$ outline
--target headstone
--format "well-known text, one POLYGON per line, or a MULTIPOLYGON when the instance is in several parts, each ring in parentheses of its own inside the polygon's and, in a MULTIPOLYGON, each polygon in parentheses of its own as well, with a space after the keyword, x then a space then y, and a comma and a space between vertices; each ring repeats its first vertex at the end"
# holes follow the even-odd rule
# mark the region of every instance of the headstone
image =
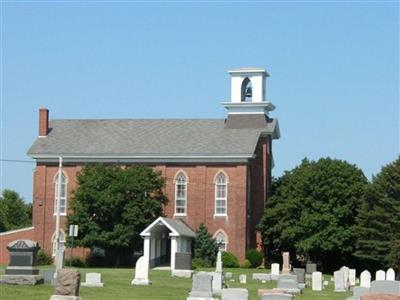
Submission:
POLYGON ((271 274, 263 273, 253 273, 252 278, 254 280, 267 281, 271 281, 271 274))
POLYGON ((222 258, 221 251, 218 251, 216 265, 216 272, 222 272, 222 258))
POLYGON ((299 284, 301 283, 305 283, 305 269, 301 268, 293 268, 293 273, 297 276, 297 280, 299 284))
POLYGON ((356 284, 356 270, 354 269, 350 269, 349 272, 349 286, 355 286, 356 284))
POLYGON ((263 294, 261 300, 291 300, 293 299, 293 295, 289 294, 281 293, 266 293, 268 294, 263 294))
POLYGON ((85 279, 86 279, 85 282, 82 283, 82 286, 89 287, 103 287, 104 285, 101 281, 101 273, 87 273, 85 279))
POLYGON ((64 263, 65 249, 63 248, 56 250, 56 254, 54 260, 55 265, 57 270, 60 270, 64 268, 64 263))
POLYGON ((68 299, 73 300, 77 300, 81 299, 79 296, 80 278, 80 274, 78 271, 70 269, 62 269, 57 271, 57 276, 55 290, 55 295, 51 296, 50 300, 68 299))
POLYGON ((348 267, 344 266, 340 268, 339 271, 342 271, 344 275, 344 286, 347 291, 349 287, 349 285, 350 269, 348 267))
POLYGON ((39 248, 38 243, 31 240, 17 240, 10 242, 7 246, 9 253, 10 260, 9 264, 5 270, 5 275, 0 276, 0 283, 7 284, 28 285, 32 285, 39 284, 44 282, 42 275, 39 275, 39 270, 36 266, 36 262, 37 252, 39 248))
POLYGON ((186 278, 191 278, 193 273, 193 271, 191 270, 179 270, 175 269, 171 271, 171 276, 175 277, 186 278))
POLYGON ((233 275, 232 272, 226 272, 225 275, 226 280, 227 279, 231 279, 233 275))
POLYGON ((329 281, 324 280, 323 283, 324 286, 328 286, 329 285, 329 281))
POLYGON ((192 266, 192 254, 187 252, 176 252, 175 255, 175 270, 191 270, 192 266))
POLYGON ((222 291, 221 296, 222 296, 221 300, 248 300, 248 290, 243 288, 225 288, 227 289, 222 289, 222 291))
POLYGON ((322 291, 322 273, 320 272, 313 272, 312 275, 312 290, 315 291, 322 291))
POLYGON ((389 294, 379 293, 369 293, 362 295, 360 299, 363 300, 400 300, 400 295, 389 294))
POLYGON ((221 295, 222 285, 222 273, 220 272, 210 272, 212 273, 208 273, 212 276, 212 290, 213 294, 220 295, 221 295))
POLYGON ((44 283, 46 284, 50 284, 54 285, 55 281, 55 270, 44 270, 43 273, 44 283))
POLYGON ((188 300, 196 300, 200 299, 202 300, 207 299, 212 300, 212 276, 209 274, 204 272, 200 272, 193 275, 192 286, 192 288, 187 299, 188 300))
POLYGON ((290 273, 291 268, 290 265, 290 253, 288 252, 284 252, 283 255, 283 261, 282 274, 286 274, 290 273))
POLYGON ((357 300, 360 299, 361 296, 370 292, 370 289, 366 287, 361 287, 357 286, 353 288, 353 296, 350 298, 347 299, 357 300))
POLYGON ((395 271, 391 268, 387 270, 386 275, 386 280, 394 281, 395 279, 395 271))
POLYGON ((317 265, 313 263, 307 263, 306 266, 306 274, 312 274, 312 273, 317 271, 317 265))
POLYGON ((271 280, 277 280, 279 276, 280 272, 280 265, 278 263, 275 263, 271 264, 271 280))
POLYGON ((385 280, 386 276, 385 271, 381 270, 378 270, 376 273, 375 279, 376 281, 381 280, 385 280))
POLYGON ((290 275, 286 274, 288 275, 283 275, 279 276, 277 284, 277 290, 281 290, 285 292, 285 293, 296 294, 301 292, 301 291, 298 286, 297 277, 296 275, 290 275))
POLYGON ((334 290, 336 292, 343 292, 347 291, 347 289, 345 283, 345 275, 343 271, 335 271, 334 274, 334 281, 335 285, 334 290))
POLYGON ((135 277, 130 284, 135 285, 148 285, 150 284, 148 276, 149 270, 149 262, 147 258, 145 256, 141 256, 137 261, 136 263, 135 272, 135 277))
POLYGON ((363 287, 370 288, 371 284, 371 275, 369 271, 368 270, 364 270, 360 275, 360 286, 363 287))
POLYGON ((371 284, 370 292, 373 293, 395 294, 400 294, 400 281, 396 281, 378 280, 376 281, 372 281, 371 284))
POLYGON ((242 284, 246 284, 247 282, 247 276, 245 274, 241 274, 240 276, 239 274, 239 282, 242 284))

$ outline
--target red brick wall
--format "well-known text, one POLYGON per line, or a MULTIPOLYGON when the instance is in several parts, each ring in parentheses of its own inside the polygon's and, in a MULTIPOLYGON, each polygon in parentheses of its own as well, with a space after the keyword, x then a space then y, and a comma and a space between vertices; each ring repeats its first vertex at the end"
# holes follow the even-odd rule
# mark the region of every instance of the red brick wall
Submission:
MULTIPOLYGON (((161 164, 153 167, 161 172, 166 179, 165 193, 170 201, 164 210, 166 216, 172 218, 174 214, 174 205, 175 191, 174 176, 182 169, 188 176, 187 216, 182 218, 193 230, 197 229, 200 223, 205 223, 213 236, 221 228, 228 236, 228 251, 233 252, 242 262, 245 257, 246 250, 257 246, 255 227, 262 216, 270 178, 270 156, 267 152, 267 147, 270 138, 261 138, 256 149, 256 158, 248 165, 223 164, 195 165, 191 164, 183 165, 161 164), (229 178, 228 189, 228 217, 214 217, 215 188, 214 179, 219 171, 224 171, 229 178)), ((58 171, 57 164, 50 165, 38 164, 34 173, 33 225, 35 229, 34 239, 50 254, 52 250, 52 244, 51 240, 55 230, 54 201, 54 179, 58 171)), ((76 175, 82 166, 66 165, 62 168, 68 177, 68 195, 76 188, 76 175)), ((65 217, 61 217, 61 226, 67 234, 65 217)), ((82 250, 74 251, 74 256, 83 255, 87 253, 82 250)))
POLYGON ((28 228, 0 233, 0 264, 4 264, 5 265, 9 263, 9 254, 7 248, 6 248, 9 243, 15 240, 20 239, 26 239, 35 240, 34 234, 34 230, 33 226, 28 228))

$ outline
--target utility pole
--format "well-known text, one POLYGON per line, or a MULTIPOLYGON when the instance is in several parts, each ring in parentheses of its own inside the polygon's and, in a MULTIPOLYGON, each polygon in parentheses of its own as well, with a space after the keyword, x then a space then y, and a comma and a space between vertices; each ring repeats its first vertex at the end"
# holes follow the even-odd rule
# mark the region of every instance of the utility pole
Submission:
POLYGON ((56 213, 56 274, 58 270, 63 268, 63 255, 62 250, 60 246, 60 212, 61 196, 62 174, 62 163, 63 165, 62 157, 59 157, 59 161, 58 182, 57 188, 56 213))

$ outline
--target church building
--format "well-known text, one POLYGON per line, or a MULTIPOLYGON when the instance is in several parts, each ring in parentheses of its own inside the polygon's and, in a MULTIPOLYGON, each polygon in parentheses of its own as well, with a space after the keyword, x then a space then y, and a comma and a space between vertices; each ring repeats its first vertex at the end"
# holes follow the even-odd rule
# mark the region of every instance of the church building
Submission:
MULTIPOLYGON (((1 250, 0 263, 7 263, 6 246, 8 242, 20 238, 28 238, 36 241, 50 254, 54 254, 55 245, 56 211, 55 206, 59 176, 61 176, 60 210, 61 216, 60 240, 64 242, 67 234, 66 217, 70 208, 71 193, 77 188, 76 176, 83 166, 92 163, 118 164, 122 166, 144 164, 160 171, 165 180, 165 193, 169 202, 164 208, 164 223, 173 232, 186 231, 188 238, 203 222, 223 250, 231 252, 243 262, 247 250, 261 246, 260 236, 255 229, 263 214, 265 203, 268 199, 271 181, 271 170, 274 164, 272 152, 272 141, 281 137, 277 119, 268 116, 275 106, 266 99, 266 80, 269 75, 263 68, 241 68, 229 71, 231 79, 231 99, 221 104, 227 109, 227 116, 223 119, 63 119, 49 119, 49 110, 45 108, 39 109, 39 134, 27 154, 36 161, 33 177, 33 218, 31 227, 0 234, 1 250), (59 160, 62 156, 62 173, 59 172, 59 160)), ((153 251, 163 247, 157 244, 153 251)), ((183 242, 179 247, 185 251, 183 242)))

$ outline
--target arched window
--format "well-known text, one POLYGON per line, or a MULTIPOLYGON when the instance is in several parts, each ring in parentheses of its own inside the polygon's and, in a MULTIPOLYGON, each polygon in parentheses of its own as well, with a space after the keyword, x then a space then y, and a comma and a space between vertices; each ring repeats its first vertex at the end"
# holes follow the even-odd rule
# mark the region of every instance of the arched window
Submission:
MULTIPOLYGON (((61 183, 60 203, 60 214, 65 215, 66 215, 67 211, 67 185, 68 181, 67 177, 64 172, 63 174, 62 172, 61 183)), ((58 196, 58 190, 59 176, 60 172, 55 176, 54 180, 55 190, 54 214, 58 213, 57 212, 58 196)))
POLYGON ((226 216, 227 214, 227 195, 228 191, 227 186, 227 179, 226 175, 222 172, 221 172, 216 176, 215 183, 215 215, 218 216, 226 216))
MULTIPOLYGON (((64 231, 61 228, 59 235, 60 245, 60 249, 65 249, 65 244, 66 240, 64 231)), ((53 234, 52 241, 52 255, 55 256, 56 254, 57 249, 56 232, 53 234)))
POLYGON ((228 242, 226 236, 223 231, 218 231, 216 235, 215 234, 215 239, 219 247, 219 250, 224 251, 228 250, 227 249, 227 246, 228 242))
POLYGON ((186 215, 187 209, 187 179, 186 175, 182 172, 179 172, 175 179, 175 215, 186 215))
POLYGON ((252 85, 251 80, 247 77, 242 81, 241 90, 241 102, 251 102, 252 100, 252 85))

